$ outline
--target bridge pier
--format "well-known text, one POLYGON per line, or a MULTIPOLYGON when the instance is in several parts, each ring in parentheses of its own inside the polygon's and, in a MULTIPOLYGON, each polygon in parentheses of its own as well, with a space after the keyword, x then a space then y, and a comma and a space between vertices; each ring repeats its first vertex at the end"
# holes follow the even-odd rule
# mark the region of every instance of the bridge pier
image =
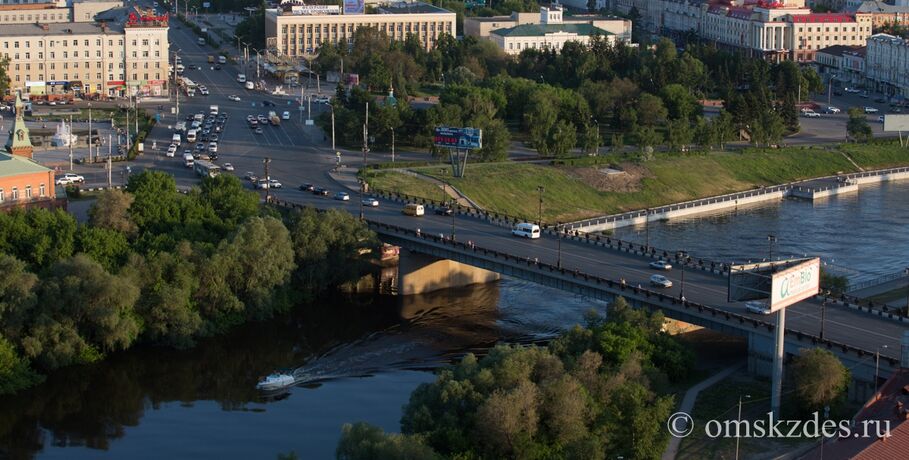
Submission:
POLYGON ((499 280, 501 277, 498 273, 447 259, 442 259, 408 251, 402 251, 399 262, 398 291, 399 295, 410 295, 421 294, 451 288, 461 287, 479 283, 487 283, 499 280))

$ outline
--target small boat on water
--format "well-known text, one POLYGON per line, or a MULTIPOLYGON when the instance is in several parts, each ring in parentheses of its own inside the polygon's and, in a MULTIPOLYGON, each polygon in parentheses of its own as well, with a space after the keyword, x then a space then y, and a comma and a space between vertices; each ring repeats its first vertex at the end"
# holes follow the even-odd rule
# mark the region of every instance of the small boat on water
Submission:
POLYGON ((256 385, 256 389, 262 391, 272 391, 284 389, 295 384, 295 379, 292 375, 285 373, 275 372, 261 379, 256 385))

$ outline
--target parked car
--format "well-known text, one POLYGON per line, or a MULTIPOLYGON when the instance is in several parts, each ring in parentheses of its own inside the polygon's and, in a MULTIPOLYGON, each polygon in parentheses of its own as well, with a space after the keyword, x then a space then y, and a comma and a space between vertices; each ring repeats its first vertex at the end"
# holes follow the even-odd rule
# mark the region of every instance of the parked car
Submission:
POLYGON ((767 303, 760 301, 747 301, 745 305, 746 310, 751 313, 766 315, 772 313, 767 303))
POLYGON ((664 260, 657 260, 659 261, 654 261, 649 263, 650 268, 652 268, 660 270, 667 270, 667 271, 672 269, 672 265, 668 262, 664 260))
POLYGON ((336 200, 345 201, 349 201, 350 198, 348 193, 347 192, 339 191, 334 195, 334 199, 336 200))
POLYGON ((374 207, 378 207, 380 202, 376 199, 371 197, 366 197, 368 198, 364 198, 361 202, 364 206, 374 207))
POLYGON ((63 175, 58 177, 55 181, 55 185, 67 185, 75 183, 82 183, 85 181, 84 176, 73 173, 66 173, 63 175))
POLYGON ((671 288, 673 285, 672 281, 662 275, 652 275, 650 278, 650 284, 656 286, 664 288, 671 288))
POLYGON ((222 68, 222 66, 218 64, 219 65, 215 65, 214 68, 216 70, 221 70, 222 68))
POLYGON ((269 181, 265 179, 259 179, 256 183, 256 188, 259 189, 268 189, 269 187, 269 181))
POLYGON ((315 188, 313 184, 305 183, 299 186, 299 188, 300 191, 308 191, 312 192, 314 189, 315 188))
POLYGON ((864 112, 867 114, 877 113, 880 111, 876 108, 872 107, 864 107, 864 112))
POLYGON ((221 167, 226 171, 233 171, 235 170, 234 166, 230 163, 223 163, 225 164, 221 167))

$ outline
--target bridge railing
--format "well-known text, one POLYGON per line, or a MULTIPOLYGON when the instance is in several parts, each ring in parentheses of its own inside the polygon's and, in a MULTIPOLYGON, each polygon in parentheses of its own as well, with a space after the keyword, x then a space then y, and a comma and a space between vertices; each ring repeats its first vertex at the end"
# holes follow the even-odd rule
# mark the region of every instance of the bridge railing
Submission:
MULTIPOLYGON (((754 329, 765 328, 769 334, 777 326, 767 321, 761 320, 683 299, 660 292, 653 291, 640 285, 632 286, 621 280, 614 280, 582 272, 578 269, 571 270, 528 258, 517 257, 497 250, 484 248, 469 242, 464 242, 438 235, 423 233, 396 225, 367 220, 369 226, 379 232, 451 248, 450 251, 470 254, 477 257, 507 262, 516 267, 522 267, 564 278, 569 277, 576 283, 590 287, 601 286, 614 290, 614 295, 620 295, 624 292, 640 301, 651 304, 658 302, 663 305, 668 305, 675 309, 681 308, 687 311, 696 311, 702 316, 709 316, 729 323, 743 325, 750 324, 754 329)), ((787 329, 786 335, 800 342, 810 342, 814 346, 822 346, 827 348, 840 350, 844 354, 853 353, 859 357, 872 356, 874 352, 843 343, 822 338, 810 333, 793 329, 787 329)), ((892 366, 896 366, 899 361, 896 357, 882 356, 892 366)))

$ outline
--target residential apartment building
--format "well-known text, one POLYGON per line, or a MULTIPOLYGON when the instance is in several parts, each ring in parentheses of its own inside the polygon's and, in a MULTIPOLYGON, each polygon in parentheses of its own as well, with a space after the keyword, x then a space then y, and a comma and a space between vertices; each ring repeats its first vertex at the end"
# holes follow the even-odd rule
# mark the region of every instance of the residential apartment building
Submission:
POLYGON ((106 0, 75 0, 68 6, 65 2, 59 3, 10 3, 0 4, 0 24, 24 24, 72 22, 92 22, 99 13, 124 6, 122 1, 106 0))
POLYGON ((868 83, 874 90, 890 95, 898 95, 909 98, 909 41, 901 38, 886 34, 876 34, 868 38, 865 57, 865 76, 868 83))
POLYGON ((464 17, 464 35, 485 38, 489 38, 492 31, 500 29, 505 29, 523 25, 537 25, 545 23, 543 9, 550 10, 559 9, 562 13, 562 23, 579 25, 586 24, 607 32, 618 40, 630 43, 632 38, 632 24, 630 20, 612 16, 608 16, 588 14, 577 14, 569 16, 564 16, 564 11, 556 3, 548 8, 541 8, 541 13, 521 12, 514 12, 509 16, 477 17, 464 17))
POLYGON ((4 26, 0 35, 0 53, 9 59, 8 72, 11 90, 33 97, 54 99, 67 95, 90 95, 123 96, 128 90, 130 94, 166 95, 168 75, 168 23, 166 17, 156 17, 134 10, 120 9, 111 11, 99 16, 100 22, 14 24, 4 26))
POLYGON ((869 14, 872 18, 872 26, 876 29, 888 24, 898 24, 905 25, 909 24, 909 1, 899 4, 889 4, 879 0, 865 0, 854 10, 856 13, 869 14))
POLYGON ((819 50, 815 53, 815 65, 819 74, 823 77, 838 81, 847 87, 852 87, 863 83, 865 78, 865 56, 866 46, 851 46, 837 45, 819 50))
POLYGON ((282 55, 301 57, 315 54, 320 46, 325 43, 352 43, 354 32, 360 27, 372 27, 387 35, 392 40, 403 40, 411 35, 415 36, 426 49, 432 49, 442 34, 456 35, 456 13, 428 4, 417 2, 398 2, 383 4, 375 7, 374 12, 365 14, 342 14, 339 7, 332 5, 295 5, 287 4, 275 9, 267 9, 265 13, 266 46, 282 55))
POLYGON ((498 29, 491 31, 488 38, 498 45, 506 54, 515 55, 527 49, 543 49, 560 51, 566 42, 573 41, 587 45, 594 36, 599 36, 614 43, 618 39, 616 35, 586 22, 563 22, 563 8, 555 6, 550 8, 540 7, 539 23, 526 23, 503 29, 498 29))

